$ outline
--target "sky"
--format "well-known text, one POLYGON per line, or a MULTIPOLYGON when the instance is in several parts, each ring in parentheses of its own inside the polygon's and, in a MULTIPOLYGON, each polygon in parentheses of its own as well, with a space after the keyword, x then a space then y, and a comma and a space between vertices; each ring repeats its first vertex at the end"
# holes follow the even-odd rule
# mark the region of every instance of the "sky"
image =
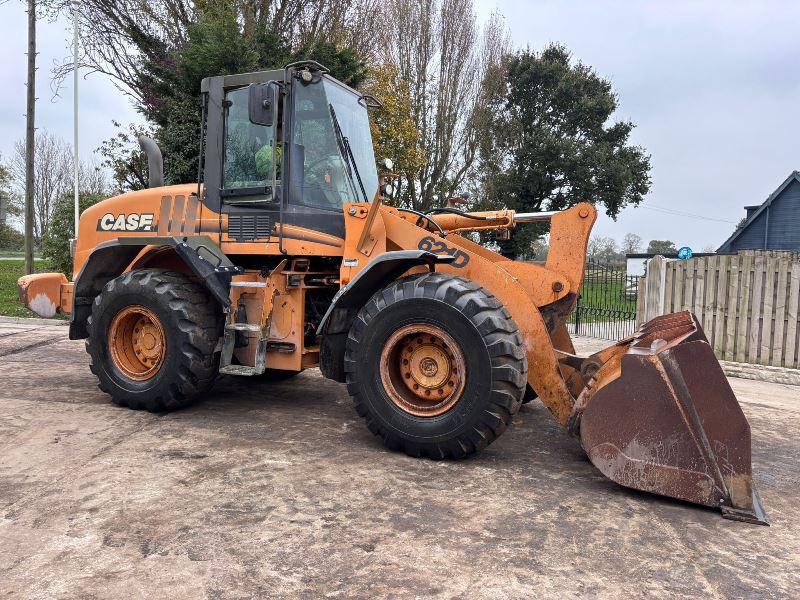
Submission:
POLYGON ((615 222, 604 215, 599 219, 593 234, 621 239, 629 231, 645 239, 668 239, 697 251, 724 243, 745 213, 743 206, 762 203, 792 171, 800 169, 800 22, 800 2, 725 0, 637 0, 612 2, 607 0, 497 1, 479 1, 479 16, 484 19, 496 8, 504 17, 515 45, 537 50, 551 42, 564 43, 583 62, 611 81, 619 97, 618 119, 636 123, 631 141, 644 147, 651 156, 653 186, 641 206, 624 210, 615 222), (707 218, 666 214, 661 208, 707 218))
MULTIPOLYGON (((629 1, 585 0, 475 0, 480 20, 496 9, 503 15, 515 46, 537 50, 552 42, 564 43, 577 58, 611 81, 620 101, 614 119, 634 121, 633 143, 643 146, 651 156, 653 184, 644 204, 623 210, 616 222, 602 214, 593 234, 621 239, 631 231, 644 239, 668 239, 697 251, 722 244, 744 215, 744 205, 760 204, 793 170, 800 169, 800 40, 800 1, 693 0, 629 1)), ((0 153, 7 158, 25 131, 26 18, 25 3, 13 0, 0 4, 0 40, 4 61, 0 75, 0 153)), ((72 82, 70 78, 55 97, 50 85, 52 65, 68 54, 72 37, 66 18, 53 23, 40 20, 38 32, 37 125, 71 141, 72 135, 72 82)), ((101 142, 116 133, 111 120, 127 123, 140 119, 128 100, 106 77, 94 73, 80 80, 80 155, 89 160, 101 142)))
MULTIPOLYGON (((0 4, 0 47, 4 61, 0 73, 0 152, 5 160, 12 155, 15 141, 25 139, 25 117, 27 58, 27 20, 26 3, 19 0, 11 0, 0 4)), ((71 143, 73 135, 73 90, 71 74, 56 96, 51 86, 53 65, 71 55, 72 33, 68 17, 54 23, 41 18, 37 23, 37 39, 36 122, 37 128, 45 129, 71 143)), ((93 152, 102 142, 116 134, 111 120, 116 120, 124 124, 140 120, 128 99, 104 76, 93 74, 79 80, 80 101, 79 114, 79 147, 81 158, 88 160, 96 157, 93 152)))

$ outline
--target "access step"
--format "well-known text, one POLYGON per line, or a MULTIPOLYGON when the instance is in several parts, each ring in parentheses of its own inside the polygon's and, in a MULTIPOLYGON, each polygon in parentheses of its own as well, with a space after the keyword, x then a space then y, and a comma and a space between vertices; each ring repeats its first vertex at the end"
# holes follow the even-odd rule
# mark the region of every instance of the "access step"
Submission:
POLYGON ((225 325, 225 329, 229 331, 243 331, 260 333, 262 330, 261 326, 256 324, 242 323, 233 323, 225 325))
POLYGON ((264 371, 259 372, 257 368, 252 366, 238 365, 228 365, 220 368, 219 371, 221 374, 241 376, 252 376, 261 374, 264 371))

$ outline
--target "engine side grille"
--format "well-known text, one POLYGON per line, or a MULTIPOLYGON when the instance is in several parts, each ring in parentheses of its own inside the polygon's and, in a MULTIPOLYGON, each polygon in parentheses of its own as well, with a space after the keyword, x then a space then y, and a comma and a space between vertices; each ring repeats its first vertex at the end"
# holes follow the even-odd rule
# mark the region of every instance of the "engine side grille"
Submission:
POLYGON ((259 240, 269 240, 271 229, 271 220, 269 216, 261 214, 257 215, 248 215, 228 215, 228 233, 229 237, 239 242, 243 242, 259 240))

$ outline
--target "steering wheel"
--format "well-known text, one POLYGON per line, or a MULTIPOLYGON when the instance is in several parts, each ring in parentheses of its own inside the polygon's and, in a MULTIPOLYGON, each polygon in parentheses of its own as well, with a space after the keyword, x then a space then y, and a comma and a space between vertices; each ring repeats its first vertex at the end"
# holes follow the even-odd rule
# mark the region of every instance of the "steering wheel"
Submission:
POLYGON ((305 167, 306 171, 312 170, 320 164, 326 162, 333 166, 335 157, 334 155, 326 155, 315 160, 310 162, 309 162, 307 166, 305 167))

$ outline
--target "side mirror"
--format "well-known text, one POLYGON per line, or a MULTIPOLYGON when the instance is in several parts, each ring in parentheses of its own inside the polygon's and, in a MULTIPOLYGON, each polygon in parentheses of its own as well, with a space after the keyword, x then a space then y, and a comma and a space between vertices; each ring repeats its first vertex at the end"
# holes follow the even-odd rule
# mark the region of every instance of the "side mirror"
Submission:
POLYGON ((271 82, 266 83, 250 84, 248 105, 249 113, 249 119, 251 123, 268 127, 273 126, 275 118, 275 85, 271 82))

